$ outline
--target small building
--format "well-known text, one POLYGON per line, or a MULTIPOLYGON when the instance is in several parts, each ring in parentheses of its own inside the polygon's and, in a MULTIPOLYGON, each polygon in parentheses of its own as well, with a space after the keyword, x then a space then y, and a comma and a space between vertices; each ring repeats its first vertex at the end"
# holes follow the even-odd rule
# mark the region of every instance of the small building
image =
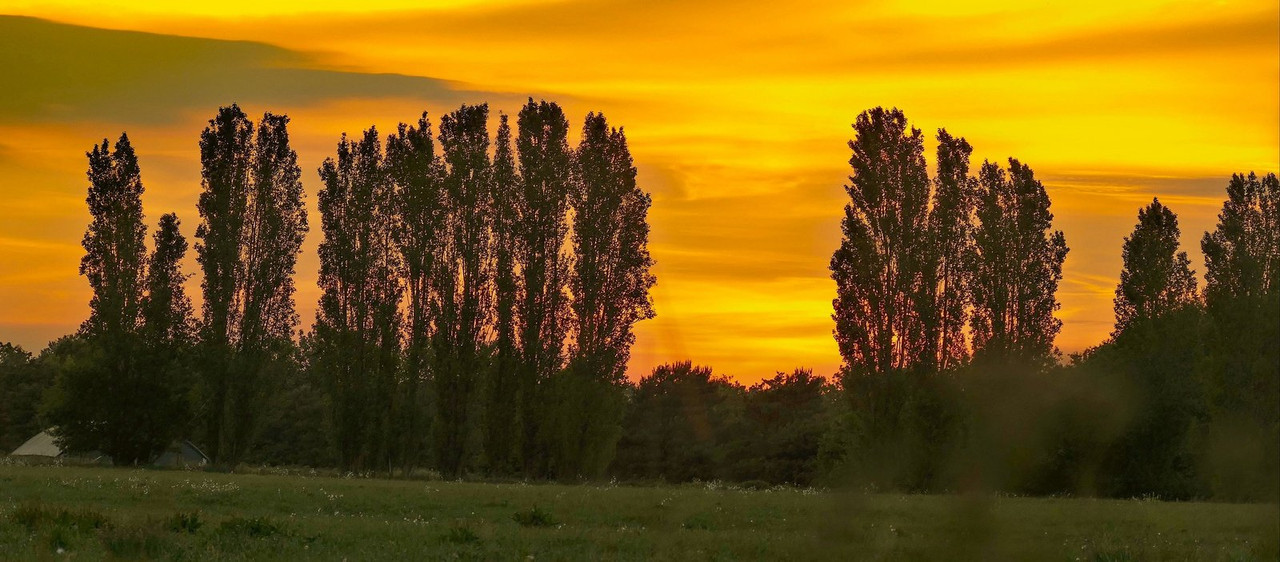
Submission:
MULTIPOLYGON (((58 446, 50 428, 39 433, 29 439, 13 451, 9 456, 73 460, 83 462, 110 462, 110 458, 96 451, 78 455, 69 455, 58 446)), ((190 441, 182 440, 173 443, 152 462, 153 466, 181 468, 185 467, 201 467, 209 464, 209 458, 190 441)))

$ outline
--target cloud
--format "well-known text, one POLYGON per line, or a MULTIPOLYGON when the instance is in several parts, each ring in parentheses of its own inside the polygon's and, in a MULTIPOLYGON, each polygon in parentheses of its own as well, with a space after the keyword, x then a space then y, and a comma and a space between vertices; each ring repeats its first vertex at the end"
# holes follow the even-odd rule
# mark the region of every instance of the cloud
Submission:
POLYGON ((0 99, 0 122, 10 123, 100 121, 120 121, 139 125, 176 122, 195 109, 203 112, 234 101, 243 104, 267 103, 294 106, 347 98, 426 98, 441 104, 455 104, 482 98, 488 94, 468 91, 446 80, 393 74, 370 74, 321 69, 309 55, 261 43, 194 38, 127 31, 105 30, 61 24, 28 17, 0 16, 0 71, 9 85, 0 99))

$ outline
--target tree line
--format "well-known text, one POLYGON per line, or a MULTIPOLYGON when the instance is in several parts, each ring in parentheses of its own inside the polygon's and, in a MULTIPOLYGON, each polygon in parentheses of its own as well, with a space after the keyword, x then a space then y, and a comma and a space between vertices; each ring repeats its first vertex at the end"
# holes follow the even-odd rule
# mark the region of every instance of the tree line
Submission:
POLYGON ((841 244, 832 257, 834 335, 845 366, 829 379, 800 368, 747 387, 690 362, 664 364, 632 383, 625 372, 634 323, 653 316, 646 193, 638 188, 625 136, 598 114, 587 115, 577 148, 568 147, 568 123, 557 104, 529 100, 517 117, 515 137, 505 114, 491 139, 487 105, 463 106, 441 118, 437 134, 425 115, 384 138, 373 128, 339 142, 336 155, 320 166, 321 296, 313 329, 298 333, 291 278, 307 223, 295 154, 287 147, 287 117, 266 115, 256 129, 236 106, 221 109, 200 138, 204 183, 196 248, 205 278, 203 318, 195 321, 178 266, 186 247, 174 215, 162 217, 150 257, 145 256, 137 165, 126 137, 90 152, 90 225, 82 271, 94 289, 93 313, 77 335, 56 341, 37 358, 10 345, 0 354, 7 406, 0 413, 6 448, 45 422, 57 424, 62 442, 139 462, 178 435, 195 435, 220 463, 296 464, 406 474, 427 466, 451 477, 465 474, 572 479, 601 477, 673 481, 722 479, 761 484, 847 484, 912 491, 1000 490, 1016 493, 1274 499, 1280 470, 1280 290, 1280 184, 1275 175, 1233 175, 1217 226, 1201 239, 1207 272, 1203 291, 1179 242, 1177 215, 1157 199, 1138 211, 1136 229, 1124 240, 1113 333, 1097 347, 1065 358, 1053 347, 1066 240, 1054 227, 1048 194, 1030 167, 1016 159, 971 167, 969 142, 940 128, 932 173, 925 158, 923 136, 898 109, 866 110, 855 120, 841 244))

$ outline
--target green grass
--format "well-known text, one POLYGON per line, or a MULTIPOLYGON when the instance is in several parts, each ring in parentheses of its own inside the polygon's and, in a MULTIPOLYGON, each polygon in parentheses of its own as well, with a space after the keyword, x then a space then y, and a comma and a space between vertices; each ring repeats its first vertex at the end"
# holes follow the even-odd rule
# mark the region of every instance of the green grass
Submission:
POLYGON ((816 559, 845 560, 1277 560, 1280 511, 1277 506, 1113 500, 898 495, 786 489, 742 490, 715 484, 664 487, 442 482, 97 468, 0 466, 0 559, 278 559, 282 560, 457 559, 511 560, 816 559))

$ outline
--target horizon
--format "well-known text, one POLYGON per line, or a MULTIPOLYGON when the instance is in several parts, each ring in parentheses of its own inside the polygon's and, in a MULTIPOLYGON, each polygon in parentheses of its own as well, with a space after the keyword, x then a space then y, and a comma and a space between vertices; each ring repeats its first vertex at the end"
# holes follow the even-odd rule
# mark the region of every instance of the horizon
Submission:
MULTIPOLYGON (((595 12, 581 2, 520 2, 482 9, 466 1, 411 12, 399 1, 365 3, 360 14, 277 9, 265 3, 235 2, 236 16, 218 19, 199 6, 179 12, 148 4, 111 15, 83 9, 92 3, 63 0, 14 5, 17 18, 0 15, 0 41, 44 41, 0 53, 17 78, 0 104, 0 173, 10 204, 0 213, 0 337, 38 352, 48 340, 73 331, 88 314, 89 286, 76 272, 86 223, 84 153, 93 143, 128 132, 142 164, 146 221, 151 230, 162 213, 178 211, 186 235, 194 239, 199 181, 198 133, 219 106, 238 102, 255 121, 264 111, 289 114, 312 224, 297 269, 299 329, 310 330, 317 297, 317 165, 332 153, 340 135, 376 125, 384 135, 428 109, 433 123, 461 103, 485 103, 513 116, 527 95, 563 105, 575 145, 587 111, 603 111, 612 125, 626 128, 642 188, 654 195, 650 218, 657 318, 638 324, 629 375, 634 380, 658 365, 687 359, 746 384, 801 366, 829 376, 840 366, 830 317, 835 288, 826 266, 840 238, 852 121, 861 110, 879 105, 901 108, 926 138, 926 158, 933 173, 934 130, 944 128, 974 145, 973 165, 1014 157, 1031 166, 1050 194, 1055 228, 1063 230, 1070 248, 1058 297, 1063 328, 1056 345, 1067 354, 1102 342, 1113 328, 1112 301, 1121 266, 1120 245, 1137 221, 1137 209, 1157 196, 1180 216, 1182 246, 1203 281, 1200 236, 1214 227, 1231 173, 1280 169, 1280 106, 1280 6, 1258 2, 1227 6, 1208 19, 1194 2, 1152 2, 1137 6, 1099 3, 1092 9, 971 7, 982 13, 939 13, 940 6, 840 12, 815 1, 796 11, 743 6, 747 28, 705 37, 703 26, 726 19, 714 9, 658 5, 634 27, 603 34, 603 25, 627 20, 627 14, 595 12), (87 46, 144 57, 118 66, 119 74, 91 72, 95 62, 78 55, 87 46), (876 44, 863 44, 840 34, 851 21, 876 44), (385 38, 371 29, 394 24, 411 31, 385 38), (1011 33, 1029 22, 1044 24, 1043 35, 1011 33), (643 30, 662 32, 665 43, 646 45, 643 30), (921 37, 958 31, 932 44, 920 49, 921 37), (595 26, 562 25, 566 18, 593 21, 595 26), (289 26, 272 25, 282 15, 292 15, 289 26)), ((192 253, 184 264, 189 294, 199 303, 199 272, 192 253)))

